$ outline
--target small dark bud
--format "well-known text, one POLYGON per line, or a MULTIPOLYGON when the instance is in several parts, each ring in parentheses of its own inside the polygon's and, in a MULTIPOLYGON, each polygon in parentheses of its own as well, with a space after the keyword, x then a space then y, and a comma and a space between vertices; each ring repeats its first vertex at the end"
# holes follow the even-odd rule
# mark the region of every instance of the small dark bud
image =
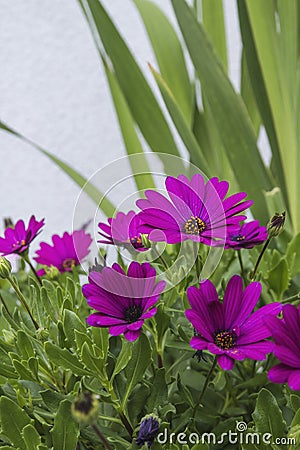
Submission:
POLYGON ((14 225, 12 220, 9 216, 8 218, 4 218, 4 226, 5 230, 7 228, 14 228, 14 225))
POLYGON ((272 218, 270 220, 267 227, 269 235, 269 237, 275 237, 279 235, 283 230, 285 222, 286 215, 285 211, 280 214, 276 212, 272 218))
POLYGON ((72 404, 72 415, 76 421, 83 425, 90 425, 96 421, 99 413, 99 402, 97 396, 88 392, 83 392, 76 398, 72 404))
POLYGON ((103 269, 106 265, 106 261, 104 259, 104 264, 100 264, 97 259, 98 258, 95 258, 95 262, 93 266, 89 267, 89 273, 93 272, 97 272, 101 273, 103 269))

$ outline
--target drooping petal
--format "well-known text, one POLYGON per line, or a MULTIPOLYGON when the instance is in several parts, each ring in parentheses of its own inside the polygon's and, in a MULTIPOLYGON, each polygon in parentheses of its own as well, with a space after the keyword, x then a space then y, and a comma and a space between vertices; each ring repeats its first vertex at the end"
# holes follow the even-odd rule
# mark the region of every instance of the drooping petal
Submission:
POLYGON ((226 355, 223 354, 218 356, 218 363, 220 367, 224 370, 230 370, 233 368, 234 364, 234 360, 226 355))

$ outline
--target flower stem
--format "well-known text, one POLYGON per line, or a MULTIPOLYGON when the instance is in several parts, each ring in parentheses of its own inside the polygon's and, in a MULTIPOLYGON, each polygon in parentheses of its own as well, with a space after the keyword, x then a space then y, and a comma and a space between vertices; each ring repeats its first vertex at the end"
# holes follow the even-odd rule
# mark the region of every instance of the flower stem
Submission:
POLYGON ((112 446, 109 443, 100 430, 96 424, 93 424, 92 427, 95 432, 98 436, 102 442, 105 448, 109 450, 113 450, 112 446))
POLYGON ((162 357, 161 353, 157 352, 157 361, 159 370, 161 368, 163 368, 163 364, 162 357))
POLYGON ((122 422, 124 426, 128 432, 130 436, 131 438, 133 434, 133 429, 124 413, 123 412, 122 410, 119 410, 119 415, 122 422))
POLYGON ((300 301, 300 292, 298 292, 298 293, 292 296, 282 300, 281 303, 288 303, 294 300, 300 301))
POLYGON ((38 282, 41 287, 42 285, 42 284, 41 280, 36 271, 28 256, 29 255, 24 255, 23 258, 29 266, 34 275, 38 282))
POLYGON ((216 366, 217 362, 217 356, 215 356, 214 360, 210 369, 208 373, 207 372, 206 380, 205 380, 203 388, 198 401, 194 408, 194 415, 196 411, 196 410, 201 403, 203 397, 205 393, 212 375, 216 366))
POLYGON ((237 250, 237 253, 240 266, 242 279, 243 279, 245 287, 247 285, 247 281, 245 273, 244 268, 241 252, 241 250, 237 250))
POLYGON ((265 243, 259 256, 256 263, 253 271, 250 276, 251 280, 254 280, 256 273, 262 258, 271 240, 271 237, 269 237, 265 243))
POLYGON ((15 291, 19 299, 24 307, 28 313, 35 328, 37 330, 40 328, 38 324, 34 318, 29 307, 25 298, 20 290, 18 285, 11 276, 7 278, 9 279, 8 280, 15 291))

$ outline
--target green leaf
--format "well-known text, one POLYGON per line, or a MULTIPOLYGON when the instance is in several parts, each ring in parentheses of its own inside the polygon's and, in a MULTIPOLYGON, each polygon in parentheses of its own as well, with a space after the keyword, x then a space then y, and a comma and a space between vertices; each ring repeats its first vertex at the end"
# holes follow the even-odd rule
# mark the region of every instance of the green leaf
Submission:
POLYGON ((213 2, 210 0, 202 0, 202 20, 204 27, 212 42, 224 66, 225 70, 227 70, 227 55, 226 36, 224 18, 223 4, 223 0, 214 0, 213 2))
POLYGON ((116 77, 134 118, 146 140, 153 151, 180 156, 171 133, 168 125, 157 102, 150 88, 134 58, 106 11, 99 0, 78 0, 84 12, 86 12, 85 5, 88 5, 90 12, 90 16, 87 12, 86 19, 92 18, 90 25, 93 31, 96 29, 104 47, 106 52, 110 59, 114 69, 116 77))
POLYGON ((284 292, 285 292, 289 285, 289 274, 287 262, 285 258, 284 258, 280 260, 279 264, 278 264, 269 272, 267 280, 270 288, 273 290, 277 297, 275 297, 279 300, 281 299, 284 292))
POLYGON ((106 361, 98 356, 97 357, 93 355, 91 351, 87 342, 84 342, 81 349, 81 359, 82 361, 88 369, 94 371, 101 379, 106 379, 107 377, 105 369, 105 365, 106 361))
POLYGON ((17 345, 20 353, 23 357, 23 359, 29 359, 29 358, 34 356, 34 352, 31 339, 30 338, 27 333, 21 330, 20 329, 17 333, 17 345))
POLYGON ((22 450, 26 450, 26 445, 23 439, 22 435, 22 431, 25 426, 34 423, 25 412, 22 408, 10 399, 4 396, 2 396, 0 400, 0 414, 2 430, 3 434, 18 448, 22 450))
POLYGON ((182 113, 177 103, 174 95, 171 91, 169 87, 159 73, 155 71, 153 67, 150 66, 151 72, 152 72, 157 83, 167 108, 179 134, 183 141, 186 147, 190 154, 191 162, 196 165, 207 175, 211 174, 210 173, 209 167, 206 159, 195 137, 189 127, 189 125, 182 113))
POLYGON ((193 13, 184 0, 172 0, 173 7, 191 57, 201 82, 201 86, 214 118, 216 126, 239 185, 243 187, 255 201, 253 208, 254 212, 259 215, 261 219, 267 221, 266 203, 261 189, 270 190, 272 185, 268 172, 263 163, 256 145, 256 138, 248 115, 245 107, 239 96, 235 92, 224 70, 223 66, 215 52, 202 27, 197 21, 193 13))
MULTIPOLYGON (((274 437, 282 437, 286 436, 286 424, 283 418, 282 413, 273 394, 269 391, 263 388, 259 393, 258 396, 255 409, 252 415, 257 431, 264 433, 270 433, 274 437)), ((286 444, 284 446, 280 448, 286 448, 286 444)))
POLYGON ((52 432, 53 446, 55 450, 76 450, 77 441, 79 436, 79 426, 72 417, 71 410, 71 403, 67 400, 63 400, 60 404, 56 415, 54 419, 54 426, 52 432))
POLYGON ((132 356, 132 343, 124 339, 123 339, 122 343, 122 347, 117 359, 116 365, 115 365, 113 373, 111 377, 111 381, 113 381, 114 377, 119 373, 126 367, 132 356))
POLYGON ((32 424, 27 424, 23 429, 22 433, 24 441, 25 441, 27 450, 35 450, 37 449, 39 444, 41 444, 41 439, 39 434, 32 424))
POLYGON ((59 405, 64 398, 64 395, 57 392, 55 392, 49 389, 50 390, 40 391, 40 394, 47 408, 52 412, 56 412, 58 409, 59 405))
POLYGON ((87 370, 85 370, 83 366, 78 359, 74 354, 70 353, 70 351, 66 349, 62 349, 59 347, 49 342, 45 342, 45 350, 50 361, 58 367, 61 367, 67 370, 71 370, 75 375, 87 375, 91 373, 87 370))
MULTIPOLYGON (((294 71, 293 67, 285 67, 286 62, 281 50, 285 43, 287 35, 286 26, 278 32, 278 21, 276 17, 275 2, 272 0, 266 0, 262 2, 247 0, 245 3, 247 8, 248 16, 251 28, 259 62, 265 84, 272 113, 281 156, 281 160, 286 181, 286 187, 288 195, 290 212, 295 231, 300 231, 300 218, 299 214, 300 204, 300 198, 297 192, 300 162, 297 139, 298 125, 299 120, 295 115, 294 101, 295 97, 295 84, 291 85, 286 75, 286 71, 294 71)), ((295 3, 291 0, 291 6, 295 3)), ((293 27, 292 21, 290 26, 293 27)))
POLYGON ((147 401, 148 412, 152 411, 162 405, 167 401, 168 391, 167 384, 166 386, 165 369, 161 368, 156 370, 152 386, 151 387, 151 393, 147 401))
POLYGON ((173 27, 167 18, 158 6, 150 0, 134 0, 135 3, 141 15, 153 48, 162 76, 173 93, 178 107, 187 123, 191 123, 194 89, 191 84, 187 70, 182 47, 177 35, 173 27))
POLYGON ((290 401, 292 408, 295 412, 299 410, 297 409, 300 409, 300 397, 297 395, 292 394, 290 397, 290 401))
POLYGON ((143 334, 141 334, 134 346, 131 359, 128 364, 125 371, 127 380, 126 391, 122 403, 123 408, 125 408, 128 398, 131 392, 136 385, 143 377, 147 368, 150 364, 152 360, 152 350, 148 338, 143 334))
POLYGON ((83 189, 88 196, 100 207, 105 214, 109 217, 113 216, 115 210, 115 206, 90 182, 78 172, 65 162, 61 160, 51 153, 41 147, 37 144, 11 128, 2 122, 0 122, 0 128, 1 128, 19 138, 25 142, 31 145, 46 156, 66 173, 79 187, 83 189))
POLYGON ((278 185, 281 189, 286 203, 286 208, 289 209, 285 178, 284 176, 281 158, 278 140, 275 128, 274 120, 267 92, 264 78, 262 73, 261 66, 259 61, 247 10, 245 1, 238 0, 238 7, 240 26, 243 45, 243 51, 245 58, 245 63, 247 67, 246 71, 249 76, 254 96, 264 125, 266 130, 272 151, 272 157, 273 175, 278 185))
POLYGON ((63 313, 63 324, 64 332, 69 344, 74 347, 75 341, 75 330, 78 330, 80 332, 85 333, 86 331, 86 327, 76 314, 72 311, 67 309, 65 309, 63 313))
POLYGON ((104 66, 112 97, 118 118, 122 134, 126 149, 128 155, 140 155, 128 159, 131 166, 132 172, 135 179, 136 185, 139 190, 152 188, 156 187, 152 178, 150 169, 139 138, 136 130, 134 121, 126 100, 121 90, 118 82, 112 70, 111 70, 104 57, 102 55, 102 61, 104 66))
POLYGON ((298 273, 300 273, 300 254, 299 250, 300 246, 300 233, 298 233, 290 242, 288 245, 287 252, 287 259, 289 262, 289 268, 291 272, 291 276, 293 277, 298 273))

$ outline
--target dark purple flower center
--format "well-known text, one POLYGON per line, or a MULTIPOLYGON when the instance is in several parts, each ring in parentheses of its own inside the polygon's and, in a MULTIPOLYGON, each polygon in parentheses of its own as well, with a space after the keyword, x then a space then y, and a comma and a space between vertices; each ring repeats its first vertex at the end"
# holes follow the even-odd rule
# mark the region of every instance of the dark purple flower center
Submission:
POLYGON ((232 241, 239 242, 245 240, 245 236, 240 234, 236 235, 231 238, 232 241))
POLYGON ((191 218, 187 220, 184 226, 184 232, 188 234, 195 235, 200 235, 206 229, 206 225, 204 221, 198 217, 196 216, 191 216, 191 218))
POLYGON ((71 269, 74 265, 75 267, 76 263, 75 259, 71 258, 69 258, 65 259, 62 263, 62 267, 65 269, 71 269))
POLYGON ((130 237, 130 242, 135 248, 141 246, 142 242, 142 239, 140 237, 136 236, 135 236, 131 238, 130 237))
POLYGON ((235 345, 236 344, 237 336, 235 332, 234 331, 222 330, 223 331, 216 332, 214 336, 214 342, 217 346, 223 350, 227 350, 232 349, 235 345))
POLYGON ((139 306, 135 304, 125 310, 124 316, 125 320, 129 323, 132 323, 138 320, 141 316, 143 312, 143 309, 139 306))

